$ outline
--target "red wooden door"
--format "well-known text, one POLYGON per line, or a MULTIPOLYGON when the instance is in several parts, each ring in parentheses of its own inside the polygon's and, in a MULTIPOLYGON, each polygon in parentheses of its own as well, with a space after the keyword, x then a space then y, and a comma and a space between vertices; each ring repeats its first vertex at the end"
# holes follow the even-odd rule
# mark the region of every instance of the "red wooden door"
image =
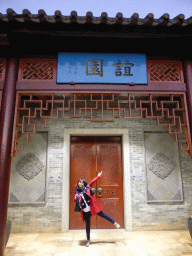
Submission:
MULTIPOLYGON (((87 182, 91 181, 96 175, 96 150, 94 138, 93 136, 93 139, 89 137, 71 137, 70 163, 70 209, 69 228, 72 229, 80 229, 85 228, 85 225, 82 220, 81 215, 82 214, 74 212, 75 202, 74 203, 74 198, 75 188, 77 184, 77 182, 80 178, 84 178, 87 182)), ((92 228, 96 228, 96 219, 92 217, 91 222, 91 226, 92 228)), ((92 187, 96 188, 96 184, 92 187)))
MULTIPOLYGON (((121 137, 106 137, 102 136, 98 137, 88 137, 90 136, 80 137, 71 137, 71 146, 70 169, 70 220, 69 225, 70 229, 81 229, 85 227, 85 225, 82 221, 80 213, 74 213, 74 195, 75 187, 79 178, 84 178, 88 182, 92 180, 101 171, 103 172, 101 177, 93 187, 96 189, 95 195, 102 205, 104 209, 103 211, 114 219, 123 227, 124 226, 123 205, 123 184, 122 175, 121 142, 121 137)), ((91 221, 91 228, 114 228, 113 224, 98 216, 92 216, 91 221)))

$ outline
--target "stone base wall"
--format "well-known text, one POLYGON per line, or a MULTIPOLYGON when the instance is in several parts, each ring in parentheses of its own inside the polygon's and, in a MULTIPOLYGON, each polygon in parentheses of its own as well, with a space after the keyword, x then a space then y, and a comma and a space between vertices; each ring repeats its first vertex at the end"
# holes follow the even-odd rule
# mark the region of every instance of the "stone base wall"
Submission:
MULTIPOLYGON (((64 136, 64 129, 70 129, 74 128, 78 129, 108 129, 112 128, 121 129, 128 129, 129 133, 129 142, 131 181, 132 209, 132 215, 133 231, 140 230, 160 230, 183 229, 187 229, 187 217, 192 214, 192 173, 191 160, 184 151, 179 151, 179 161, 181 173, 183 192, 184 197, 183 202, 163 202, 147 203, 147 186, 145 152, 145 147, 144 134, 147 132, 167 132, 167 128, 158 126, 154 120, 143 118, 139 119, 129 118, 122 118, 116 119, 112 122, 101 123, 93 122, 86 118, 72 119, 54 118, 56 119, 49 119, 47 126, 38 127, 39 132, 48 132, 47 160, 45 192, 45 202, 25 204, 17 204, 9 205, 8 214, 12 221, 12 233, 25 232, 61 232, 62 212, 62 208, 63 180, 65 176, 63 172, 63 160, 64 154, 63 150, 64 136)), ((14 180, 12 180, 11 186, 14 186, 14 180)), ((12 176, 16 170, 12 169, 12 176)))

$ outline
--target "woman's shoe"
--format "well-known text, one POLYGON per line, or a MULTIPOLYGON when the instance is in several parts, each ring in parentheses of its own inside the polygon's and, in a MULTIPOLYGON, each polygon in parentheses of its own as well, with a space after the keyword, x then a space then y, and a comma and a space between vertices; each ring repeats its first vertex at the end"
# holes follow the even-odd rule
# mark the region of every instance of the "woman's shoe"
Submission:
POLYGON ((86 244, 86 247, 89 247, 90 243, 89 239, 86 244))
POLYGON ((115 222, 114 225, 117 227, 115 228, 120 228, 120 225, 119 224, 115 222))

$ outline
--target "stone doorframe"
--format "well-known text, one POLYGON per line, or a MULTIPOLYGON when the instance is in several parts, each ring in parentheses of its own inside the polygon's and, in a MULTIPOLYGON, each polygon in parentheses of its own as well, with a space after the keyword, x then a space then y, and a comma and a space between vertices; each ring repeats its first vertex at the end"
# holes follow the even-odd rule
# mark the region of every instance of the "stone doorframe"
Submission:
POLYGON ((64 129, 64 168, 63 183, 62 206, 62 232, 69 232, 69 202, 70 194, 69 196, 70 186, 70 138, 72 135, 77 136, 77 135, 82 136, 100 136, 104 135, 113 136, 122 136, 122 158, 123 180, 123 186, 124 208, 124 227, 126 231, 132 231, 132 216, 131 193, 130 171, 129 158, 129 144, 128 129, 64 129))

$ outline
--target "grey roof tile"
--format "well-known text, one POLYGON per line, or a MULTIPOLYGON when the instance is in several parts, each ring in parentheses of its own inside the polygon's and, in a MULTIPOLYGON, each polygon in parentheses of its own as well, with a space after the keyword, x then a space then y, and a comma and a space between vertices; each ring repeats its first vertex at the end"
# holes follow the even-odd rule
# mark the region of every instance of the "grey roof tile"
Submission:
POLYGON ((111 25, 120 24, 125 26, 134 25, 143 26, 141 25, 154 26, 166 26, 168 27, 173 25, 184 26, 191 25, 192 21, 192 17, 185 19, 185 16, 182 14, 180 14, 171 20, 168 13, 163 14, 160 18, 154 18, 154 14, 150 13, 143 19, 139 18, 139 13, 134 13, 131 17, 125 18, 122 13, 118 12, 115 17, 108 17, 108 13, 102 11, 101 16, 97 17, 93 16, 93 13, 88 11, 85 16, 78 16, 77 11, 72 11, 70 15, 66 16, 61 14, 63 13, 59 10, 55 11, 54 15, 47 15, 43 9, 40 9, 37 14, 31 14, 30 10, 24 9, 21 14, 17 14, 12 8, 7 9, 7 14, 0 14, 0 21, 8 22, 11 21, 16 21, 24 23, 30 21, 36 23, 40 23, 44 22, 49 23, 59 23, 68 24, 73 23, 82 24, 89 23, 97 25, 102 24, 106 24, 111 25))

